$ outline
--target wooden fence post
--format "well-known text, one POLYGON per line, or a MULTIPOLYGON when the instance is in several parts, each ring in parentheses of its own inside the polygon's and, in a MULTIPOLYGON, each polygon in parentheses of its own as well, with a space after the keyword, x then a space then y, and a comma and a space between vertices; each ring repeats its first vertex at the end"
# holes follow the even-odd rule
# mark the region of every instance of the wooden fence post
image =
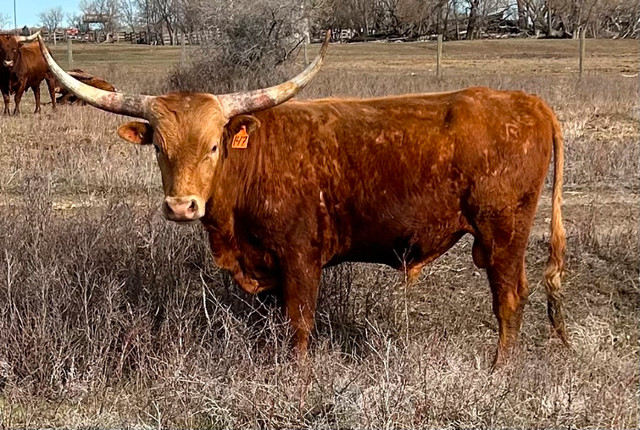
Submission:
POLYGON ((439 80, 441 77, 441 70, 442 48, 443 38, 442 34, 438 34, 437 39, 437 59, 436 57, 437 63, 436 75, 439 80))
POLYGON ((72 43, 72 39, 68 37, 67 38, 67 56, 68 70, 71 70, 73 67, 73 60, 72 43))
POLYGON ((307 42, 305 41, 303 46, 304 56, 305 68, 308 64, 309 65, 308 55, 307 48, 307 42))
POLYGON ((181 69, 184 69, 186 65, 186 44, 185 35, 183 31, 181 34, 181 69))
POLYGON ((586 47, 585 39, 586 31, 586 27, 585 27, 580 30, 580 40, 579 67, 579 80, 581 80, 583 75, 584 60, 586 47))

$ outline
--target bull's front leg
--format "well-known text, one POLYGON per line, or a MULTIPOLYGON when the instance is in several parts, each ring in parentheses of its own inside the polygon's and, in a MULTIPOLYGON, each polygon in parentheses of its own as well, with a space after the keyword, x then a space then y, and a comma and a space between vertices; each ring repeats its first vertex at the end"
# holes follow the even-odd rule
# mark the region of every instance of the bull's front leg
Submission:
POLYGON ((14 109, 14 115, 16 115, 20 114, 20 105, 21 99, 26 89, 26 80, 22 79, 19 84, 16 90, 14 97, 15 108, 14 109))
POLYGON ((314 325, 315 315, 321 272, 321 266, 319 261, 298 254, 283 259, 284 264, 282 276, 283 296, 286 314, 294 331, 293 345, 296 355, 300 358, 305 358, 307 354, 310 336, 314 325))
POLYGON ((10 113, 9 107, 10 103, 10 92, 9 88, 3 88, 5 87, 1 88, 4 104, 4 115, 9 115, 10 113))

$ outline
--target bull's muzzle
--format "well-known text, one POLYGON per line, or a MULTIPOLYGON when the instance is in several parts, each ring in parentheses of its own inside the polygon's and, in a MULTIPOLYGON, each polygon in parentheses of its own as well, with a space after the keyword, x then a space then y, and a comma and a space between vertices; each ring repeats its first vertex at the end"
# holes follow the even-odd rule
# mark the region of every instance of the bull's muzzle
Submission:
POLYGON ((163 212, 166 219, 177 222, 185 222, 197 220, 203 216, 205 206, 204 202, 200 197, 193 195, 181 197, 166 197, 163 206, 163 212))
POLYGON ((4 66, 7 67, 13 67, 14 62, 12 61, 14 60, 4 60, 3 63, 4 66))

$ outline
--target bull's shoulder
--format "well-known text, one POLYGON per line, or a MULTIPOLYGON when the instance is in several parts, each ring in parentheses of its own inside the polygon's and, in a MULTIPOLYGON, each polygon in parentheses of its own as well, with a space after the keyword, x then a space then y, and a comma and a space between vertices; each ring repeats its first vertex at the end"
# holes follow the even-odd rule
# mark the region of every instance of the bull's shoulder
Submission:
POLYGON ((42 55, 38 44, 36 43, 28 43, 30 44, 25 44, 20 47, 20 50, 22 55, 27 55, 29 59, 30 58, 34 58, 38 57, 42 58, 42 55))
POLYGON ((18 65, 21 74, 29 74, 36 73, 40 75, 44 73, 49 69, 44 58, 41 53, 37 43, 31 44, 21 46, 20 51, 20 58, 18 65))

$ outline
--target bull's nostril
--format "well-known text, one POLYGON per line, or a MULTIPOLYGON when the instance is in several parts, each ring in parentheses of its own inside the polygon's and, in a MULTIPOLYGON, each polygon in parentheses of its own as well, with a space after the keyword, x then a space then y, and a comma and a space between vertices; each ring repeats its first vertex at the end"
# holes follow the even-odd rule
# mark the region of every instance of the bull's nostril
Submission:
POLYGON ((187 197, 166 197, 163 207, 164 214, 167 219, 175 221, 191 221, 197 219, 201 216, 200 211, 200 206, 201 204, 198 198, 189 196, 187 197))

